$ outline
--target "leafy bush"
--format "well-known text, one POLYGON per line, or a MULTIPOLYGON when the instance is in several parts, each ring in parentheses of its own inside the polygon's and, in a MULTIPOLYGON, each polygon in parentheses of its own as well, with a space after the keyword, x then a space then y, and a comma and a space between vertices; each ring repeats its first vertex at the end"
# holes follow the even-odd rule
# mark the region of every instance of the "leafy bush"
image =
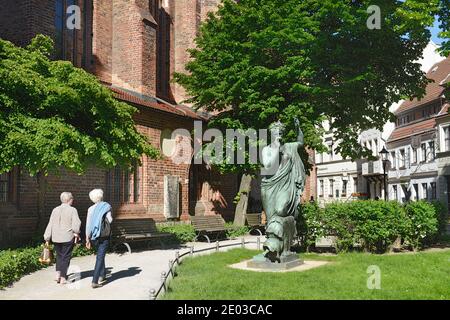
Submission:
POLYGON ((447 224, 445 207, 439 203, 414 202, 403 206, 396 202, 374 201, 367 201, 339 202, 327 204, 323 209, 316 204, 306 203, 301 206, 301 212, 297 227, 300 238, 307 250, 314 245, 317 238, 332 235, 337 237, 336 246, 337 251, 347 251, 359 245, 367 251, 380 253, 384 252, 394 243, 397 238, 401 237, 409 244, 416 249, 427 243, 435 242, 439 232, 444 232, 447 224))
POLYGON ((405 205, 406 221, 406 228, 404 234, 405 241, 411 245, 414 249, 418 249, 426 243, 430 243, 434 237, 438 234, 439 228, 439 219, 438 219, 440 212, 436 212, 437 207, 430 203, 422 201, 412 202, 405 205))
MULTIPOLYGON (((434 201, 430 203, 433 205, 433 206, 437 215, 438 221, 438 235, 436 236, 441 236, 445 235, 447 226, 450 221, 449 220, 448 210, 446 205, 439 201, 434 201)), ((433 239, 436 240, 438 239, 433 239)))
POLYGON ((323 211, 316 202, 312 203, 308 203, 303 204, 300 208, 300 212, 297 223, 297 231, 301 244, 308 252, 315 243, 316 239, 322 237, 326 235, 325 233, 323 211))
POLYGON ((404 229, 404 213, 399 203, 395 201, 388 202, 382 201, 360 201, 352 203, 351 210, 354 215, 353 219, 357 221, 356 225, 357 225, 355 232, 360 239, 363 246, 367 251, 383 253, 392 245, 402 232, 404 229))
MULTIPOLYGON (((39 263, 39 258, 43 249, 42 244, 34 247, 29 247, 12 250, 6 250, 0 251, 0 289, 10 285, 25 275, 47 267, 47 265, 39 263)), ((90 255, 95 251, 86 249, 83 245, 76 245, 72 254, 72 257, 76 257, 90 255)))
POLYGON ((27 274, 38 270, 44 267, 38 260, 40 256, 42 248, 40 247, 36 247, 34 248, 26 248, 14 250, 7 250, 1 251, 0 256, 0 289, 5 287, 18 280, 23 276, 27 274))
POLYGON ((91 255, 96 253, 94 248, 90 249, 88 249, 82 244, 78 244, 80 245, 76 245, 73 250, 72 257, 79 257, 91 255))
POLYGON ((231 223, 226 223, 226 232, 227 238, 232 239, 234 239, 240 236, 243 236, 249 233, 250 232, 250 228, 247 226, 237 226, 230 222, 231 223))
POLYGON ((366 250, 372 252, 385 252, 390 245, 394 242, 403 229, 403 221, 402 217, 403 213, 400 206, 397 202, 371 201, 356 201, 347 203, 335 203, 330 205, 325 208, 326 232, 337 236, 337 249, 341 251, 347 251, 356 245, 360 245, 366 250))
POLYGON ((172 225, 164 225, 158 226, 158 230, 162 232, 165 232, 170 233, 173 235, 172 240, 179 243, 183 243, 190 242, 194 241, 196 234, 193 226, 189 224, 176 224, 172 225))

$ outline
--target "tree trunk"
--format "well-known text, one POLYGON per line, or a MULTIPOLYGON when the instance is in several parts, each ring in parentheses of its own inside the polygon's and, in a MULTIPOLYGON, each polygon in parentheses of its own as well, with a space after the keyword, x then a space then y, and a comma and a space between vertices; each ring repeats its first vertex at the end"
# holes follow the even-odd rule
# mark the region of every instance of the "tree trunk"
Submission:
POLYGON ((234 225, 239 226, 245 226, 245 215, 247 212, 248 202, 251 189, 252 176, 250 175, 244 174, 241 179, 240 185, 239 192, 240 197, 235 210, 234 225))
POLYGON ((45 223, 44 219, 45 209, 45 200, 47 188, 47 180, 45 175, 39 172, 36 176, 37 188, 37 214, 36 233, 41 233, 44 229, 45 223))

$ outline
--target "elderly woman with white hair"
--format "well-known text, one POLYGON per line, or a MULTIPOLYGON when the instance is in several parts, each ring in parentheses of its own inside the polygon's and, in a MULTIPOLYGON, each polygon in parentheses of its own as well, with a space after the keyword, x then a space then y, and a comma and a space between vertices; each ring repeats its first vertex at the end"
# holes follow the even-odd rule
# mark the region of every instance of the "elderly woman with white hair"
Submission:
POLYGON ((86 247, 91 248, 93 244, 97 249, 96 263, 95 265, 92 283, 92 288, 99 288, 106 279, 106 273, 105 258, 109 245, 111 229, 110 225, 113 221, 111 211, 111 205, 106 202, 103 202, 103 191, 100 189, 94 189, 89 194, 90 199, 94 204, 88 209, 86 227, 86 247))
POLYGON ((55 281, 58 283, 65 284, 67 279, 67 273, 72 255, 73 246, 78 241, 81 224, 77 210, 72 206, 73 202, 73 195, 69 192, 64 192, 60 195, 61 205, 52 210, 49 222, 44 233, 44 239, 47 245, 49 244, 50 240, 53 242, 56 253, 56 277, 55 281))

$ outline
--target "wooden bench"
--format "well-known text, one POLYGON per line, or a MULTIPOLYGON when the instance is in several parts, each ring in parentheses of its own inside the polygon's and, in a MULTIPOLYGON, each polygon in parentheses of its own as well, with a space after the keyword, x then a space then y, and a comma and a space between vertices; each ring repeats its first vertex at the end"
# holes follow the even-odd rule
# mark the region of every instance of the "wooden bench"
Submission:
POLYGON ((200 237, 206 238, 209 244, 211 242, 210 235, 213 235, 217 238, 214 239, 217 240, 221 234, 224 234, 226 229, 225 225, 225 221, 223 219, 220 215, 213 215, 209 216, 195 216, 191 217, 191 223, 195 230, 196 234, 195 241, 200 237))
POLYGON ((262 230, 266 229, 265 228, 264 224, 262 224, 262 214, 260 213, 247 213, 246 215, 246 219, 247 227, 248 225, 251 229, 250 228, 250 233, 254 230, 256 230, 259 234, 261 237, 263 234, 262 230))
POLYGON ((129 243, 134 242, 138 242, 149 241, 155 239, 159 240, 162 246, 163 245, 162 240, 163 239, 171 236, 173 234, 160 232, 157 229, 156 224, 154 220, 149 218, 141 218, 139 219, 117 219, 113 221, 111 226, 112 228, 111 238, 112 242, 115 246, 123 244, 127 247, 129 253, 131 253, 131 248, 129 243))

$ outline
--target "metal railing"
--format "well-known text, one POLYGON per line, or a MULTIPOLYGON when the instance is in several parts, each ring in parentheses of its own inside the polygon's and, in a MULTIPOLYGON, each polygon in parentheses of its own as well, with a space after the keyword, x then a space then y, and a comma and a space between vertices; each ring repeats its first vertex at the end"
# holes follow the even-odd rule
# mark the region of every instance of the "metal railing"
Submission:
POLYGON ((195 253, 198 253, 213 250, 217 252, 222 248, 237 246, 244 248, 246 244, 256 244, 258 250, 260 250, 261 244, 260 236, 255 243, 255 241, 245 241, 244 237, 240 243, 225 244, 221 245, 219 241, 216 241, 215 246, 196 250, 195 251, 194 246, 191 246, 189 251, 185 252, 182 254, 178 251, 175 252, 175 260, 169 260, 168 271, 161 271, 161 284, 157 290, 153 289, 150 290, 150 300, 156 300, 162 293, 167 291, 170 279, 175 278, 175 270, 176 266, 181 264, 181 259, 188 255, 192 257, 195 253))

